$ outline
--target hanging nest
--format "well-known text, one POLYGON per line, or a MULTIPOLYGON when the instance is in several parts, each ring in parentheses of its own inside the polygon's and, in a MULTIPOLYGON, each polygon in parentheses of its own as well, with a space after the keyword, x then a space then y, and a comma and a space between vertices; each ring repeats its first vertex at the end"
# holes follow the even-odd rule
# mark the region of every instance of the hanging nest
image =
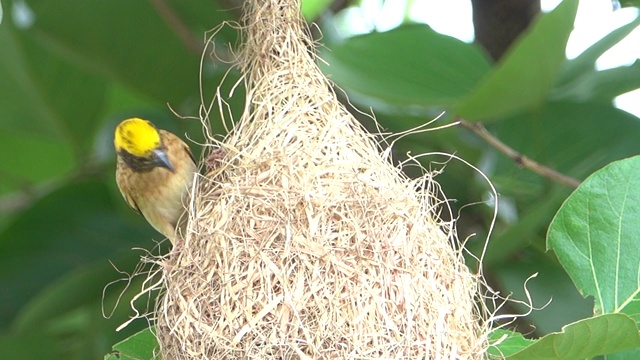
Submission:
POLYGON ((246 2, 243 32, 244 41, 239 63, 247 90, 246 111, 220 146, 214 171, 200 178, 188 211, 189 223, 182 241, 163 264, 165 288, 156 308, 157 334, 163 359, 481 359, 487 350, 485 317, 478 305, 479 278, 469 272, 462 259, 461 250, 455 248, 455 236, 437 219, 438 201, 432 193, 437 185, 427 176, 417 180, 408 179, 381 151, 376 141, 337 100, 332 87, 317 66, 312 44, 299 13, 299 0, 254 0, 246 2))

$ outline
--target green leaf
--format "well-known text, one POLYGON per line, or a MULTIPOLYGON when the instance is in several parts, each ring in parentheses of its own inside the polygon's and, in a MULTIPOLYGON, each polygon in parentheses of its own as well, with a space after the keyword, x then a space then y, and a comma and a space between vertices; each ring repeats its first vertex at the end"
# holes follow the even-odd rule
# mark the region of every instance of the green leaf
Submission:
MULTIPOLYGON (((147 273, 130 278, 118 273, 105 261, 98 261, 95 266, 87 266, 67 273, 34 296, 23 308, 17 316, 11 328, 13 334, 29 334, 42 330, 42 337, 64 343, 64 347, 55 349, 56 357, 53 353, 45 358, 76 359, 86 358, 94 359, 102 356, 111 349, 111 345, 149 326, 146 319, 140 319, 129 324, 119 332, 113 331, 127 321, 135 314, 129 303, 143 288, 147 273)), ((135 264, 139 259, 139 253, 130 252, 127 260, 113 260, 120 270, 131 272, 136 268, 135 264)), ((142 313, 148 312, 155 302, 155 297, 144 295, 135 302, 135 308, 142 313)))
POLYGON ((11 156, 5 156, 0 164, 0 195, 21 190, 26 186, 33 185, 58 178, 71 172, 76 164, 73 154, 73 150, 69 144, 58 140, 53 137, 12 131, 0 131, 0 154, 11 154, 11 156))
POLYGON ((106 93, 106 86, 104 80, 94 75, 81 70, 47 50, 27 36, 23 36, 23 48, 25 52, 25 59, 28 64, 30 75, 34 80, 37 88, 34 97, 41 97, 35 103, 43 107, 41 111, 47 113, 57 129, 79 154, 80 159, 83 152, 90 147, 95 131, 99 124, 98 119, 105 103, 106 93))
POLYGON ((640 7, 640 0, 624 0, 620 2, 623 7, 640 7))
MULTIPOLYGON (((601 39, 592 45, 575 58, 564 63, 562 74, 561 73, 559 84, 566 84, 586 74, 595 72, 595 63, 599 57, 627 36, 640 25, 640 17, 637 17, 635 20, 616 29, 606 35, 601 39)), ((564 89, 566 85, 560 85, 558 89, 564 89)))
MULTIPOLYGON (((230 7, 229 4, 220 1, 200 0, 192 0, 188 1, 176 0, 167 0, 169 7, 164 11, 175 12, 176 18, 183 22, 184 26, 189 27, 195 40, 200 42, 203 38, 203 33, 209 32, 213 29, 217 30, 216 37, 212 39, 215 43, 224 47, 231 45, 237 44, 239 31, 232 26, 226 26, 215 28, 224 23, 231 21, 237 21, 241 10, 241 7, 230 7)), ((156 2, 154 11, 162 11, 156 2)), ((172 27, 173 36, 177 35, 177 29, 172 27)), ((164 20, 166 26, 168 21, 164 20)), ((113 14, 118 14, 114 11, 113 14)))
MULTIPOLYGON (((123 278, 123 274, 119 274, 111 263, 101 258, 96 264, 90 265, 65 273, 60 280, 54 281, 32 298, 22 307, 13 324, 14 329, 21 331, 36 329, 46 322, 88 305, 98 304, 107 306, 111 305, 103 302, 103 296, 108 295, 104 291, 108 284, 118 279, 123 278)), ((139 254, 131 252, 119 260, 111 260, 123 271, 132 272, 139 261, 139 254)), ((123 303, 119 306, 129 307, 123 303)), ((108 288, 113 289, 113 286, 108 288)))
POLYGON ((592 174, 564 203, 551 223, 547 237, 547 249, 554 250, 559 260, 578 288, 585 296, 589 295, 595 298, 597 313, 614 313, 623 312, 635 317, 636 321, 640 321, 638 307, 640 284, 640 251, 640 238, 638 232, 640 221, 640 157, 635 157, 615 162, 592 174))
POLYGON ((20 308, 44 286, 74 268, 92 264, 100 259, 104 260, 118 258, 136 244, 150 244, 149 240, 154 234, 148 225, 144 224, 144 219, 140 223, 130 224, 123 221, 123 217, 116 212, 117 208, 106 185, 96 180, 70 184, 41 199, 15 218, 0 235, 0 304, 0 327, 11 321, 20 308))
POLYGON ((636 61, 635 63, 629 66, 622 66, 615 68, 599 71, 592 71, 584 74, 573 82, 570 86, 563 88, 557 90, 553 96, 557 99, 569 99, 573 101, 584 102, 601 102, 607 104, 611 103, 614 98, 627 92, 640 88, 640 61, 636 61))
POLYGON ((0 45, 3 50, 0 54, 0 95, 3 99, 3 105, 0 109, 0 129, 13 133, 31 134, 66 143, 79 155, 83 154, 90 145, 98 123, 97 118, 104 104, 106 89, 104 81, 70 64, 63 59, 45 49, 30 36, 19 30, 7 25, 0 32, 0 45))
POLYGON ((112 353, 105 356, 105 359, 136 360, 149 360, 157 358, 155 354, 158 350, 158 343, 152 329, 145 329, 130 337, 114 345, 112 353))
POLYGON ((562 332, 550 334, 536 341, 524 349, 505 358, 505 360, 568 360, 590 358, 599 355, 612 353, 640 346, 640 336, 634 321, 624 314, 608 314, 582 320, 564 327, 562 332))
POLYGON ((470 121, 479 121, 494 120, 517 112, 536 107, 546 99, 555 82, 558 74, 566 60, 565 51, 567 40, 572 30, 579 0, 565 0, 551 12, 541 16, 515 45, 510 49, 497 66, 474 92, 455 109, 455 113, 470 121))
MULTIPOLYGON (((116 79, 165 103, 169 103, 176 107, 181 105, 189 97, 198 94, 198 73, 201 50, 191 51, 189 47, 180 37, 179 32, 170 27, 157 9, 152 6, 152 2, 142 1, 113 0, 108 2, 42 0, 28 2, 32 9, 37 20, 31 28, 26 29, 27 34, 57 54, 64 56, 78 66, 111 79, 116 79)), ((185 35, 195 46, 204 45, 204 39, 199 33, 193 34, 187 31, 185 35)), ((201 8, 201 13, 206 13, 210 16, 222 14, 216 6, 201 8)), ((169 5, 166 10, 176 21, 185 21, 176 14, 176 10, 169 5)), ((209 29, 219 24, 214 22, 212 17, 209 29)))
POLYGON ((635 360, 640 359, 640 348, 634 348, 636 349, 627 350, 608 355, 606 356, 606 360, 635 360))
POLYGON ((506 357, 517 352, 530 345, 535 341, 526 338, 521 333, 502 329, 498 329, 491 332, 489 335, 491 345, 488 350, 489 354, 496 357, 506 357))
POLYGON ((36 330, 32 332, 22 333, 0 333, 0 358, 4 359, 21 360, 44 359, 59 359, 60 357, 54 354, 58 354, 62 346, 49 337, 41 330, 36 330))
POLYGON ((37 84, 31 77, 30 70, 26 63, 25 55, 21 47, 21 40, 14 28, 5 24, 0 32, 0 43, 2 47, 0 54, 0 96, 3 100, 3 104, 0 108, 0 128, 4 131, 19 131, 41 135, 46 135, 57 140, 62 140, 63 136, 56 128, 54 122, 49 120, 49 116, 43 103, 44 101, 38 92, 37 84), (29 121, 25 122, 26 117, 29 121))
MULTIPOLYGON (((489 128, 497 137, 513 148, 536 161, 563 173, 580 179, 612 161, 631 156, 637 153, 637 144, 640 137, 640 123, 636 117, 616 108, 610 103, 583 103, 565 101, 561 102, 548 102, 537 111, 515 115, 506 120, 493 124, 489 128)), ((496 173, 503 177, 517 179, 528 175, 526 170, 521 169, 514 165, 513 160, 501 155, 495 165, 496 173)))
POLYGON ((451 37, 440 34, 425 25, 406 25, 384 33, 374 33, 352 38, 322 53, 321 57, 328 62, 330 66, 323 66, 323 70, 339 85, 347 90, 396 106, 409 106, 421 108, 451 105, 468 95, 490 68, 489 62, 478 48, 451 37))
POLYGON ((302 14, 305 19, 309 21, 312 21, 318 18, 321 14, 325 12, 332 3, 332 0, 302 0, 301 7, 302 14))

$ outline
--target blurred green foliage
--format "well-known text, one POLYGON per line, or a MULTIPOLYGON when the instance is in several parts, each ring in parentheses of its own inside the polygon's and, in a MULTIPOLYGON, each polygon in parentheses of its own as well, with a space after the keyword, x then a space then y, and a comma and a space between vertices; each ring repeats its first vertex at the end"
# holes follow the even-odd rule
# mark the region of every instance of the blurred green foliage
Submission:
MULTIPOLYGON (((146 117, 161 127, 193 139, 192 148, 197 155, 202 137, 199 120, 201 99, 208 105, 229 67, 211 52, 225 58, 238 45, 239 37, 233 26, 217 27, 226 21, 238 21, 241 13, 227 1, 193 0, 105 1, 37 0, 3 0, 0 32, 0 216, 0 359, 96 359, 111 351, 111 346, 148 325, 139 319, 120 332, 114 330, 134 314, 127 304, 141 284, 136 278, 125 292, 122 281, 105 289, 105 285, 126 277, 118 271, 133 272, 142 253, 131 248, 143 248, 160 252, 153 241, 162 238, 124 204, 113 180, 112 130, 121 119, 131 116, 146 117), (199 63, 211 29, 219 29, 199 63), (108 320, 102 314, 115 309, 108 320)), ((460 117, 484 124, 497 138, 525 155, 580 180, 612 161, 638 154, 639 118, 613 107, 613 97, 640 87, 640 63, 597 72, 594 61, 640 24, 638 19, 610 33, 575 59, 567 60, 564 51, 576 12, 577 0, 565 0, 558 8, 535 23, 498 64, 493 64, 477 44, 468 44, 436 32, 424 24, 405 24, 391 31, 338 40, 326 31, 323 70, 345 91, 358 109, 372 108, 381 127, 397 132, 420 125, 447 111, 434 127, 460 117)), ((572 190, 523 169, 467 131, 457 127, 409 136, 396 144, 395 159, 401 161, 409 150, 413 154, 436 152, 454 153, 481 168, 491 178, 500 195, 501 212, 487 252, 484 270, 494 288, 524 300, 523 281, 535 272, 540 275, 529 282, 534 307, 540 307, 553 298, 552 305, 533 313, 520 326, 528 334, 539 337, 592 314, 594 299, 584 299, 552 252, 545 252, 545 234, 553 217, 572 190)), ((480 253, 491 221, 492 207, 482 203, 490 196, 488 185, 471 168, 443 156, 422 157, 425 167, 440 168, 447 160, 446 171, 437 178, 459 217, 458 228, 460 239, 476 233, 468 243, 470 251, 480 253)), ((240 114, 243 104, 242 90, 229 97, 231 87, 239 75, 233 71, 220 92, 234 114, 240 114)), ((327 11, 328 0, 306 0, 305 10, 311 19, 327 11)), ((215 109, 210 114, 214 132, 224 134, 222 122, 215 109)), ((332 16, 320 16, 318 27, 330 29, 332 16)))

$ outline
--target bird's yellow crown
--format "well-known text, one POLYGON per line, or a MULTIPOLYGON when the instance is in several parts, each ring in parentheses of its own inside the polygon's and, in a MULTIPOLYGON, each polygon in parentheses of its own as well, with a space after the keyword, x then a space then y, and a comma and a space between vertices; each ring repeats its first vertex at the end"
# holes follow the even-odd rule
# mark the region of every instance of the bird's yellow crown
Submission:
POLYGON ((161 144, 160 134, 156 128, 151 122, 138 118, 131 118, 121 122, 117 127, 115 131, 114 144, 117 151, 124 150, 132 155, 139 157, 146 157, 150 156, 153 150, 158 148, 161 144))

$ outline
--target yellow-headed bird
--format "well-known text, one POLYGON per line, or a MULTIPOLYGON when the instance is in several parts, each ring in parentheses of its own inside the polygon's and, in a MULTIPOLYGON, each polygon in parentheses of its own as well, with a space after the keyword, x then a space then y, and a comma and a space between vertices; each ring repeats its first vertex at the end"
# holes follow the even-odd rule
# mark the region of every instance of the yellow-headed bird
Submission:
POLYGON ((187 197, 197 169, 193 156, 188 146, 177 136, 169 132, 158 129, 149 121, 137 118, 133 118, 122 121, 115 130, 114 142, 117 158, 116 181, 123 196, 129 205, 138 212, 158 231, 170 239, 175 244, 176 228, 185 208, 187 197))

